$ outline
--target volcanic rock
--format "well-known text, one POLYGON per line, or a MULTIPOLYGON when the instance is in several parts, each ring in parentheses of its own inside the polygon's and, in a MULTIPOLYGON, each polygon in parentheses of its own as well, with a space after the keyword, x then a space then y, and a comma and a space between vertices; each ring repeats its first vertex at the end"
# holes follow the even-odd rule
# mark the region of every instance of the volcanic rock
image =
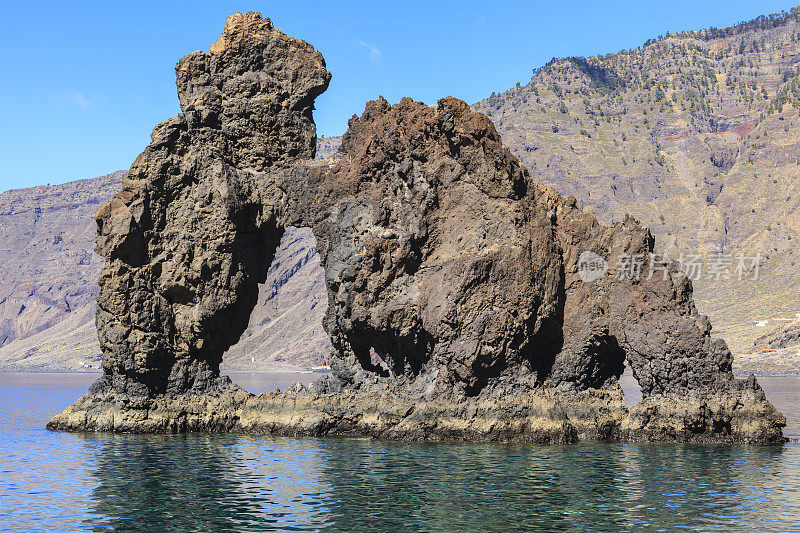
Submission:
POLYGON ((313 100, 330 81, 322 56, 308 44, 283 35, 257 13, 232 15, 210 55, 195 51, 178 63, 178 89, 183 113, 155 128, 152 143, 133 165, 119 194, 98 212, 98 250, 106 259, 98 302, 98 329, 104 356, 104 376, 86 395, 49 424, 51 428, 154 432, 185 431, 238 431, 255 433, 368 435, 391 438, 570 442, 581 439, 780 442, 784 419, 767 401, 755 379, 736 381, 731 371, 732 356, 723 341, 710 338, 710 322, 693 307, 691 282, 672 265, 650 266, 653 236, 630 217, 608 228, 551 189, 536 183, 506 147, 489 119, 453 97, 443 98, 435 109, 407 98, 393 106, 382 98, 368 103, 362 116, 353 118, 334 159, 314 162, 313 100), (311 387, 251 396, 218 375, 222 354, 243 332, 284 227, 310 227, 316 237, 329 297, 324 326, 333 343, 332 374, 311 387), (644 400, 628 413, 617 382, 627 360, 641 386, 644 400), (586 254, 604 268, 585 275, 586 254))
POLYGON ((98 235, 97 252, 107 260, 101 274, 97 321, 105 376, 92 391, 108 391, 121 396, 147 397, 159 394, 232 389, 229 380, 218 378, 222 353, 239 339, 247 324, 258 293, 258 284, 263 282, 285 226, 281 216, 287 201, 284 182, 286 169, 295 162, 313 158, 316 132, 311 116, 314 98, 326 89, 330 78, 321 55, 306 43, 287 37, 261 16, 232 14, 211 54, 195 52, 183 58, 176 66, 178 93, 183 113, 155 127, 151 145, 137 158, 123 182, 123 189, 97 212, 98 235))

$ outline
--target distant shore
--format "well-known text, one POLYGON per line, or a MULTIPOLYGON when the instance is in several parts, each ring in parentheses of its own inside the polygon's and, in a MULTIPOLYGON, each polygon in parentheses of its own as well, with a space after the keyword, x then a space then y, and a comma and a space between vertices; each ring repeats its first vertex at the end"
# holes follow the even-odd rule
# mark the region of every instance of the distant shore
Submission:
MULTIPOLYGON (((752 373, 756 376, 775 377, 800 377, 800 368, 782 368, 742 367, 734 365, 734 376, 739 377, 745 377, 752 373)), ((38 367, 34 368, 24 367, 0 367, 0 373, 39 374, 93 374, 98 376, 103 373, 99 370, 82 370, 63 368, 38 367)), ((274 368, 272 369, 244 370, 228 370, 222 371, 222 375, 274 374, 317 374, 321 376, 330 372, 323 372, 300 368, 274 368)), ((627 370, 626 374, 631 373, 627 370)))
MULTIPOLYGON (((101 375, 102 371, 97 369, 87 370, 81 370, 65 368, 42 368, 38 367, 34 368, 22 367, 0 367, 0 373, 39 374, 88 374, 101 375)), ((292 369, 280 368, 275 369, 252 370, 227 370, 220 373, 224 375, 270 374, 317 374, 321 376, 330 372, 328 371, 318 371, 301 368, 292 369)))

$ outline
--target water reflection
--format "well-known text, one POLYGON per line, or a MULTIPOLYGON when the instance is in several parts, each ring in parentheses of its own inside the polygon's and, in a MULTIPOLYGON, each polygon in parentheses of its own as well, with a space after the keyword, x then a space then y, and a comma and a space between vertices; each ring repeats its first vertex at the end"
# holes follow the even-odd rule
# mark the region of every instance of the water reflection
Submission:
POLYGON ((43 430, 46 420, 85 389, 86 383, 66 385, 64 377, 17 380, 4 386, 0 375, 0 531, 350 531, 354 530, 389 531, 629 530, 686 528, 702 531, 717 527, 741 530, 800 530, 800 444, 779 447, 582 444, 570 446, 533 446, 398 443, 352 439, 299 439, 218 435, 151 436, 60 433, 43 430))
POLYGON ((771 448, 585 444, 574 446, 547 446, 404 444, 354 439, 290 439, 218 436, 101 436, 87 436, 87 447, 96 451, 93 515, 84 522, 97 531, 248 531, 252 530, 339 531, 507 531, 511 529, 558 530, 570 529, 615 530, 637 527, 707 529, 711 527, 765 528, 774 519, 784 528, 799 527, 798 474, 786 478, 786 463, 797 462, 799 447, 771 448))
POLYGON ((766 485, 782 460, 782 448, 765 449, 647 445, 617 445, 589 444, 562 447, 417 445, 390 445, 379 448, 369 441, 325 443, 329 460, 324 473, 337 503, 330 515, 336 529, 459 531, 506 531, 512 528, 545 530, 586 529, 601 531, 639 526, 666 528, 683 527, 702 530, 721 525, 738 526, 757 525, 765 518, 772 519, 778 507, 788 514, 781 517, 782 525, 789 525, 799 508, 796 479, 786 498, 770 495, 763 501, 753 498, 752 488, 766 485))
POLYGON ((92 473, 98 482, 93 494, 95 516, 87 520, 96 530, 153 531, 234 531, 299 528, 312 531, 325 523, 326 506, 319 498, 323 491, 317 477, 321 467, 318 450, 313 441, 287 440, 279 441, 202 435, 158 436, 98 435, 96 468, 92 473))

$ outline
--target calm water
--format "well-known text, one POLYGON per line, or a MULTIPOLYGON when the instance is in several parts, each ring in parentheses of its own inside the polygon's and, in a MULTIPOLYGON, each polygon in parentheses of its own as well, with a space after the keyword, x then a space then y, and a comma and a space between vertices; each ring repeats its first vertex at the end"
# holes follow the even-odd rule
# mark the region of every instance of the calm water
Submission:
MULTIPOLYGON (((49 418, 83 393, 94 376, 0 374, 0 531, 311 531, 460 531, 569 530, 573 531, 706 530, 717 528, 757 531, 800 531, 800 444, 772 447, 596 444, 543 446, 438 444, 406 444, 357 439, 302 439, 203 435, 151 436, 58 433, 42 429, 49 418)), ((800 378, 760 378, 770 397, 790 417, 790 433, 800 433, 800 378)), ((298 375, 238 376, 234 379, 253 390, 288 386, 298 375)))

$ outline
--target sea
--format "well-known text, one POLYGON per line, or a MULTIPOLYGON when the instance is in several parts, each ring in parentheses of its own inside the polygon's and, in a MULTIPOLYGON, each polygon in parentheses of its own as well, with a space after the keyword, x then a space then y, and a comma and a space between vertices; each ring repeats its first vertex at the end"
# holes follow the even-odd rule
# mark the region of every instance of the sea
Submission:
MULTIPOLYGON (((356 438, 294 438, 227 435, 119 435, 46 431, 45 422, 84 393, 97 374, 0 374, 0 531, 240 532, 245 531, 492 532, 527 531, 800 531, 800 443, 777 446, 598 443, 538 446, 501 444, 405 443, 356 438)), ((787 417, 786 435, 800 435, 800 377, 759 377, 768 397, 787 417)), ((256 393, 314 379, 319 375, 283 373, 232 375, 235 382, 256 393)), ((636 401, 632 378, 622 377, 626 395, 636 401)))

